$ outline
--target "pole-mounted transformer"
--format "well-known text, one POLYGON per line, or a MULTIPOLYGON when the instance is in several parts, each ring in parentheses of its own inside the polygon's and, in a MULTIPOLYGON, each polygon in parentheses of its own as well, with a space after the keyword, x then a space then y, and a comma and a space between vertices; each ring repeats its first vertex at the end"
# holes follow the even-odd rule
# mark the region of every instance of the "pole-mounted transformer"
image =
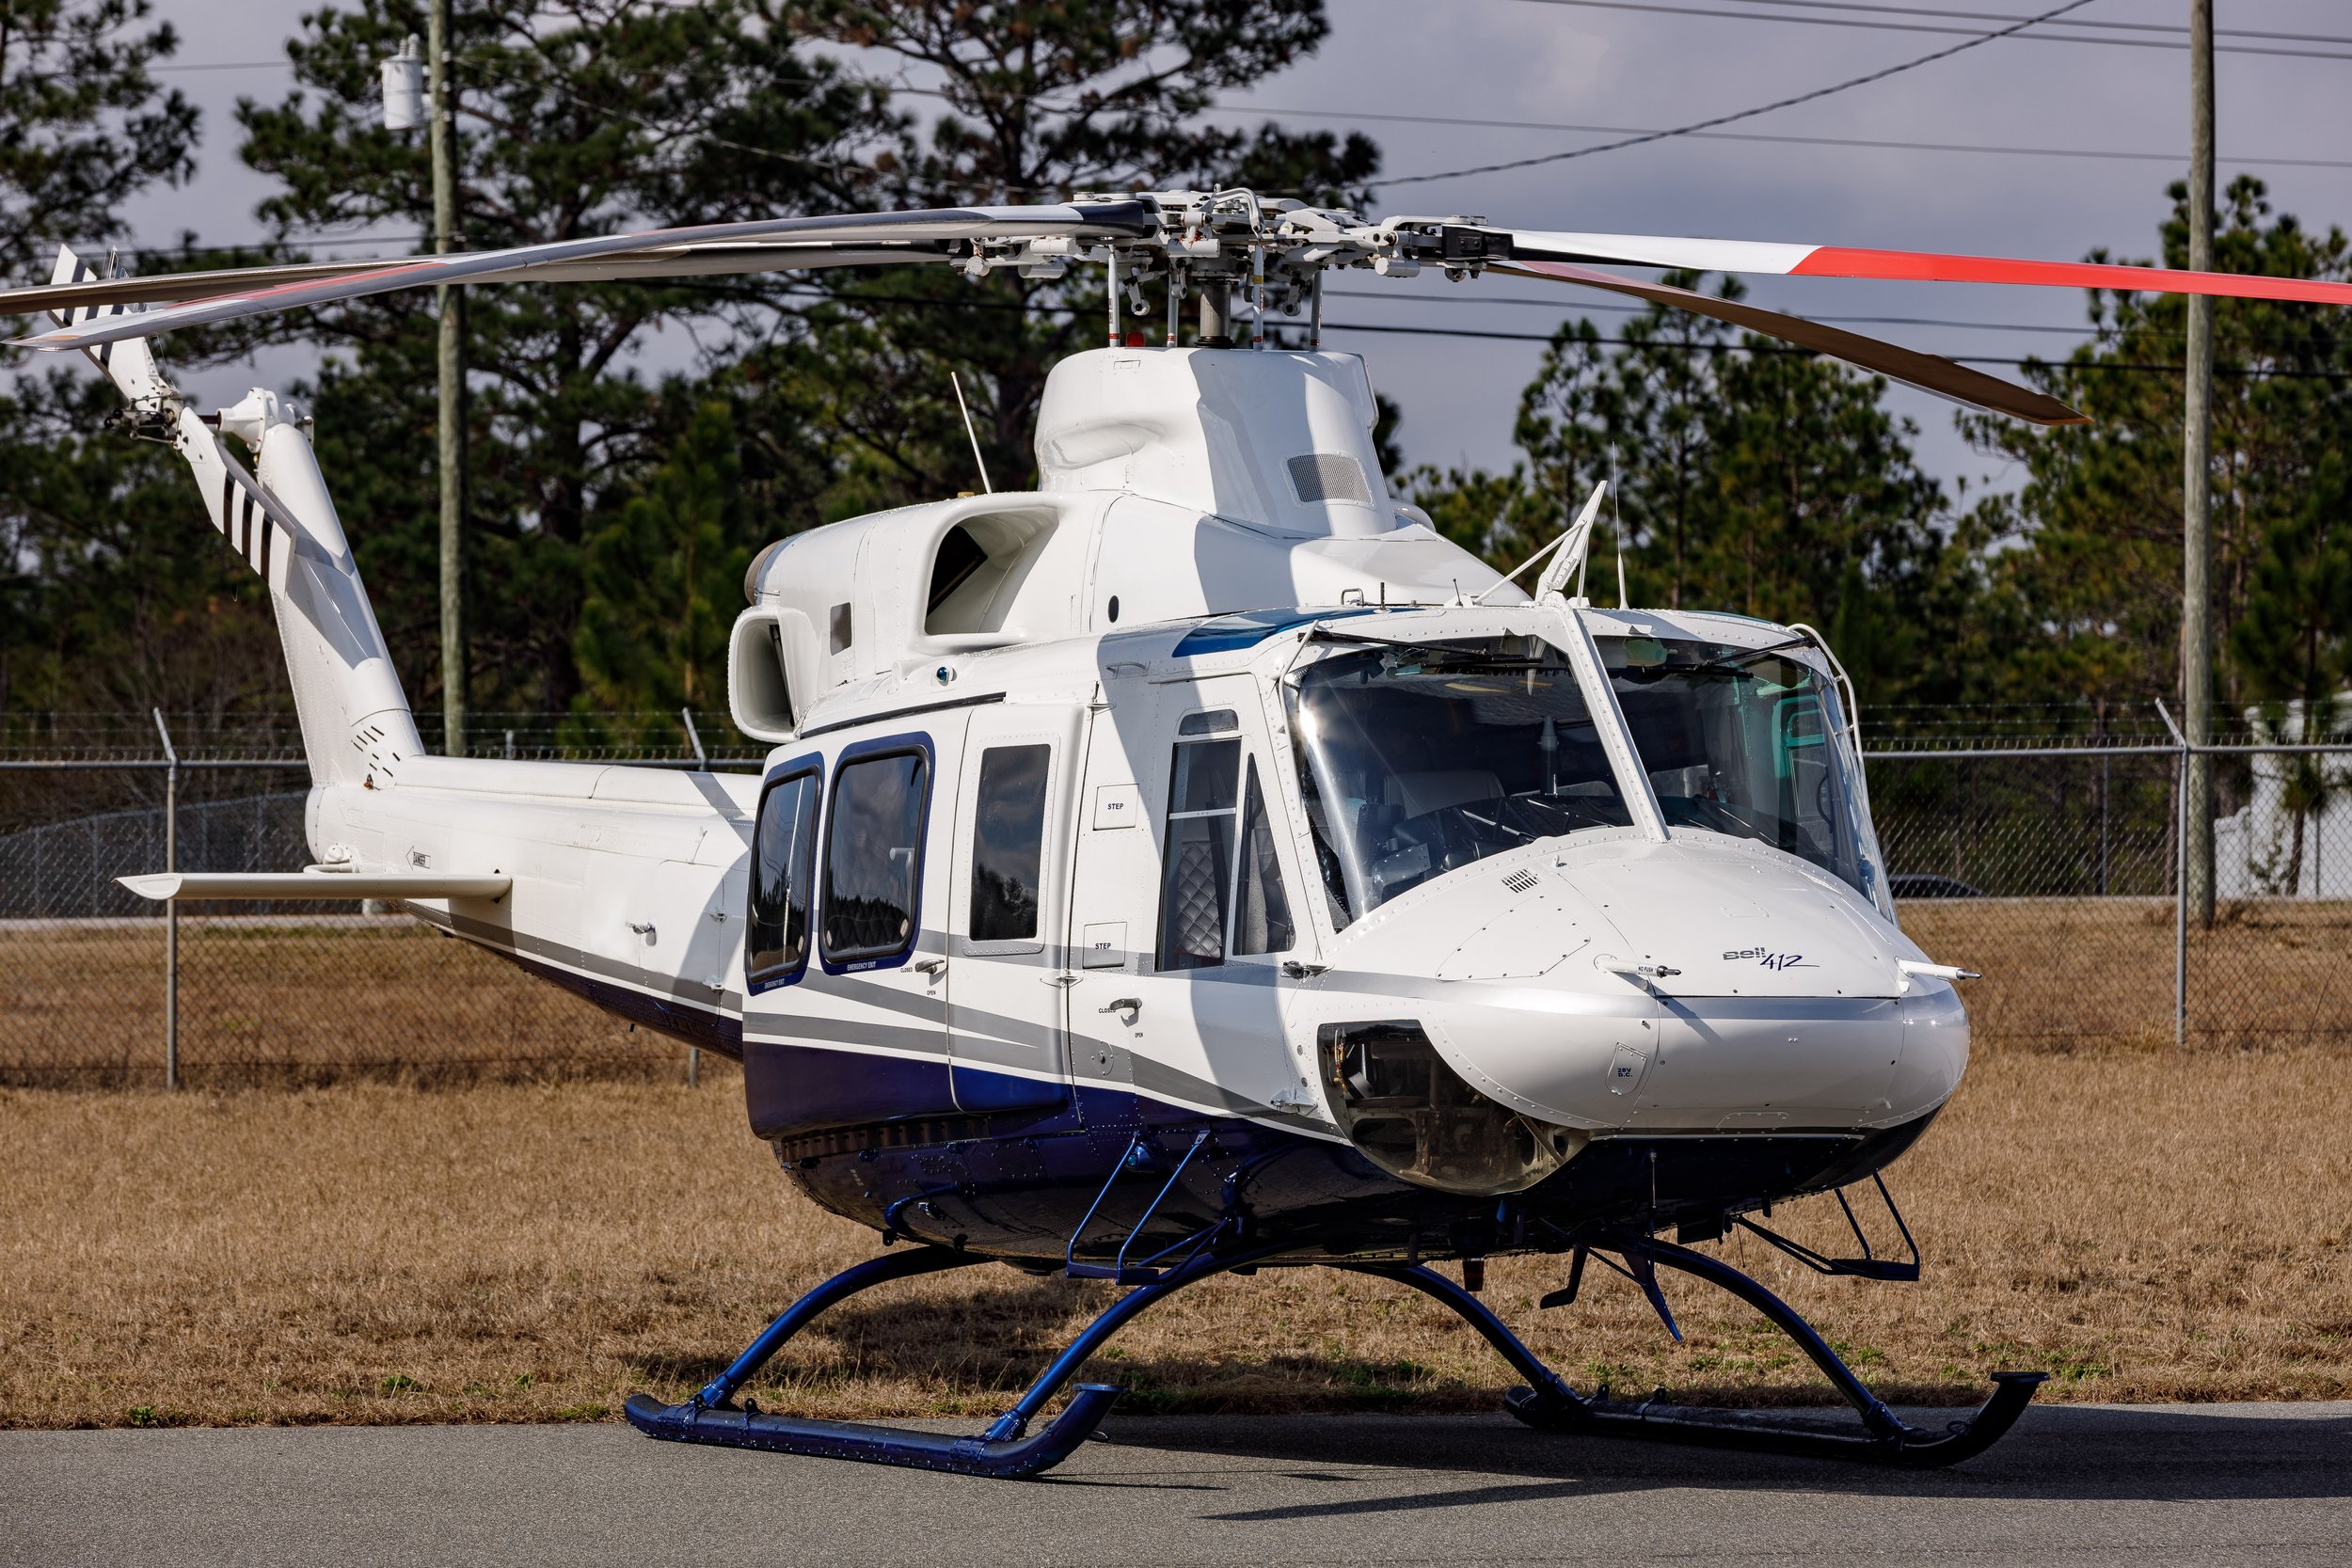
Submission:
POLYGON ((429 121, 425 97, 425 65, 420 40, 413 34, 407 38, 398 54, 380 62, 384 125, 388 131, 404 132, 424 128, 429 121))

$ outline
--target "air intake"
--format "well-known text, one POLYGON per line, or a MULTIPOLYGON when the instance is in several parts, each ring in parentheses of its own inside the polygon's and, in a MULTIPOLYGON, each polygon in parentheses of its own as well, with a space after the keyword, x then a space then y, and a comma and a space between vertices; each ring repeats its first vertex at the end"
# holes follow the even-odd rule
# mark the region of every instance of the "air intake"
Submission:
POLYGON ((1291 458, 1286 466, 1298 499, 1306 503, 1342 501, 1371 505, 1372 498, 1362 467, 1355 458, 1345 454, 1311 453, 1291 458))

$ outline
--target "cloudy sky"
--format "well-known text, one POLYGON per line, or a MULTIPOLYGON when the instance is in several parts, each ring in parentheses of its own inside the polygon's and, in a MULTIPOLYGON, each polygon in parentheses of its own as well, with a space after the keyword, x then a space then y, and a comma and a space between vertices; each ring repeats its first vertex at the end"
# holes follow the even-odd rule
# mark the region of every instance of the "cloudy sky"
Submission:
MULTIPOLYGON (((2067 16, 2074 41, 2006 38, 1884 80, 1694 136, 1522 169, 1384 187, 1382 211, 1479 214, 1503 226, 1727 237, 2074 259, 2100 245, 2126 259, 2153 255, 2167 182, 2185 172, 2188 112, 2185 0, 2091 0, 2067 16)), ((1319 55, 1236 101, 1230 112, 1373 135, 1391 176, 1431 174, 1557 152, 1762 105, 1914 59, 2055 6, 2058 0, 1328 0, 1333 35, 1319 55)), ((2352 10, 2338 0, 2216 0, 2223 40, 2217 67, 2221 177, 2249 170, 2268 181, 2276 204, 2319 228, 2352 219, 2352 153, 2341 108, 2352 78, 2352 10)), ((266 187, 236 163, 231 108, 239 95, 276 97, 289 85, 278 44, 320 0, 157 0, 185 38, 176 64, 171 79, 205 108, 207 138, 193 185, 150 198, 131 214, 139 240, 162 241, 189 226, 215 244, 260 234, 251 208, 266 187)), ((2079 293, 1985 287, 1756 278, 1751 298, 1777 309, 1857 321, 1857 328, 1933 352, 2007 358, 2064 354, 2085 316, 2079 293)), ((1333 331, 1327 342, 1369 356, 1376 384, 1405 406, 1407 456, 1443 464, 1508 465, 1512 414, 1541 351, 1534 342, 1333 331)), ((1382 280, 1366 274, 1333 281, 1332 323, 1540 334, 1581 311, 1607 327, 1613 302, 1523 280, 1382 280)), ((1946 480, 2009 482, 1954 437, 1949 405, 1901 390, 1895 401, 1922 425, 1924 461, 1946 480)), ((231 397, 248 373, 235 367, 205 378, 201 391, 231 397)))

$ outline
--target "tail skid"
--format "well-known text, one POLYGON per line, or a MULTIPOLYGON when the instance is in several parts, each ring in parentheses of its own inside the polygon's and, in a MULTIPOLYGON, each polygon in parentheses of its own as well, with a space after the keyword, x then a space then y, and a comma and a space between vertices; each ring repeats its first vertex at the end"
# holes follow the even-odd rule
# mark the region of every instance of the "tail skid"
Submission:
MULTIPOLYGON (((162 373, 146 339, 129 339, 86 351, 129 402, 132 433, 171 445, 188 464, 214 526, 269 586, 314 784, 373 785, 424 750, 299 414, 273 392, 257 388, 236 405, 208 416, 198 412, 162 373), (231 453, 224 436, 237 436, 255 455, 250 469, 231 453)), ((61 248, 52 280, 56 285, 83 281, 96 275, 69 249, 61 248)), ((62 325, 123 311, 119 305, 51 313, 62 325)))

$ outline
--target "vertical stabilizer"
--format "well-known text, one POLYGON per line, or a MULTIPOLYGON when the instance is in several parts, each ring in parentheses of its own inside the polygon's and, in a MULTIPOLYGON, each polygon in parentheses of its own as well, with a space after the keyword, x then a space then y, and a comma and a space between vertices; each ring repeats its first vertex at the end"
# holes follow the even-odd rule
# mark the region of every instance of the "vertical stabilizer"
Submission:
MULTIPOLYGON (((146 340, 129 339, 86 351, 132 404, 134 433, 171 445, 188 463, 213 526, 269 585, 314 784, 367 784, 389 782, 400 761, 423 748, 299 415, 271 391, 257 388, 231 408, 209 416, 197 413, 161 373, 146 340), (223 436, 234 436, 255 455, 252 467, 239 461, 223 436)), ((61 250, 52 282, 80 281, 95 275, 69 250, 61 250)), ((117 306, 52 313, 63 325, 123 310, 117 306)))

